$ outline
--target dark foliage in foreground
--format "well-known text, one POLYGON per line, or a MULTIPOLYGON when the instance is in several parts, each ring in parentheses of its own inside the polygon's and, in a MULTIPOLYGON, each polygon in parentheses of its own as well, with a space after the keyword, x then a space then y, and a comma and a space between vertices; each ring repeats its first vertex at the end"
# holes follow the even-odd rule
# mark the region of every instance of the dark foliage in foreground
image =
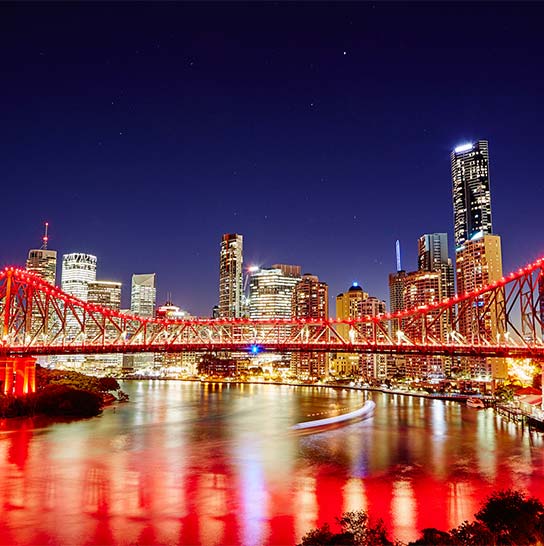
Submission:
MULTIPOLYGON (((517 491, 507 490, 493 493, 475 515, 476 520, 470 523, 466 521, 456 528, 448 532, 432 528, 423 529, 421 537, 407 546, 527 546, 544 544, 544 504, 536 498, 529 498, 517 491)), ((327 524, 306 534, 299 546, 327 546, 331 545, 370 546, 393 545, 389 540, 381 519, 372 527, 366 511, 347 512, 337 521, 342 531, 336 535, 327 524)))

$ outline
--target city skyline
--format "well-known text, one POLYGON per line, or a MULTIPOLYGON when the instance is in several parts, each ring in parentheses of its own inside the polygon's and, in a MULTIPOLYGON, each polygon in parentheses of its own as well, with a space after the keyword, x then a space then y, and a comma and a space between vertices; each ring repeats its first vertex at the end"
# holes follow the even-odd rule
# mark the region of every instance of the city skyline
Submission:
POLYGON ((16 74, 1 92, 10 109, 2 134, 5 184, 11 188, 24 188, 24 199, 14 200, 0 221, 0 229, 11 236, 0 250, 0 265, 23 265, 29 248, 37 248, 44 220, 51 223, 49 248, 60 253, 81 252, 99 256, 100 278, 120 281, 128 288, 132 273, 156 271, 159 304, 170 291, 174 302, 195 315, 208 315, 217 301, 217 239, 225 232, 245 235, 245 264, 297 263, 329 284, 331 294, 341 293, 355 280, 376 297, 387 300, 387 275, 395 270, 394 242, 400 238, 405 270, 417 269, 417 239, 425 233, 446 232, 453 247, 450 153, 457 146, 480 139, 489 140, 494 232, 501 234, 505 273, 544 254, 537 221, 542 195, 537 129, 541 123, 538 94, 543 81, 532 56, 518 55, 519 48, 539 54, 542 50, 537 31, 539 6, 514 7, 498 4, 492 13, 482 5, 472 6, 470 21, 457 6, 359 5, 336 6, 250 6, 253 27, 246 27, 243 8, 214 6, 213 14, 197 6, 164 5, 151 13, 142 7, 131 10, 132 27, 121 26, 123 7, 109 6, 106 24, 100 7, 76 6, 2 6, 9 28, 0 39, 11 56, 3 61, 7 71, 16 74), (35 81, 40 81, 40 96, 31 98, 35 81), (93 40, 100 29, 104 46, 93 40), (302 24, 310 13, 314 27, 302 24), (510 42, 503 42, 505 26, 510 42), (486 58, 484 76, 480 58, 486 58))

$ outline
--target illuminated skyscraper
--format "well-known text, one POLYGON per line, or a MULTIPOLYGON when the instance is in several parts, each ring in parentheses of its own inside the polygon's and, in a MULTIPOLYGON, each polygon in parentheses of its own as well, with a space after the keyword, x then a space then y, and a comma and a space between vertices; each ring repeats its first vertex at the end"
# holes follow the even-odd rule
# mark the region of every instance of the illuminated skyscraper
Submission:
MULTIPOLYGON (((376 316, 386 312, 386 303, 366 293, 358 284, 354 283, 347 292, 339 294, 336 298, 336 318, 345 320, 352 319, 360 319, 367 316, 376 316)), ((344 354, 338 353, 335 357, 333 364, 336 368, 341 367, 345 375, 357 375, 365 379, 385 378, 387 374, 387 356, 351 353, 344 354)), ((345 340, 350 340, 350 329, 348 324, 337 324, 337 331, 345 340)), ((370 338, 373 334, 372 329, 372 324, 358 326, 361 332, 370 338)))
POLYGON ((291 318, 292 314, 293 297, 293 289, 300 280, 300 266, 283 266, 293 268, 292 271, 296 274, 298 268, 299 276, 293 276, 285 275, 280 266, 269 269, 259 269, 251 273, 249 284, 249 318, 254 319, 277 318, 291 318))
MULTIPOLYGON (((503 275, 502 271, 501 238, 497 235, 486 235, 467 242, 457 251, 456 257, 458 294, 462 295, 482 288, 501 279, 503 275)), ((505 333, 505 325, 498 313, 502 305, 498 300, 489 305, 489 294, 483 293, 475 308, 470 308, 460 315, 459 326, 459 332, 469 342, 477 342, 480 333, 488 339, 499 340, 499 336, 505 333), (483 318, 478 311, 490 307, 488 311, 483 318)), ((498 378, 504 378, 505 373, 503 359, 478 359, 473 359, 473 361, 466 361, 471 368, 469 372, 473 375, 492 376, 498 378)))
POLYGON ((63 291, 84 301, 87 301, 88 293, 88 284, 96 280, 96 276, 97 258, 93 255, 82 253, 63 254, 61 285, 63 291))
POLYGON ((143 317, 153 317, 155 312, 156 296, 155 273, 149 274, 132 274, 131 299, 131 313, 143 317))
POLYGON ((26 263, 26 269, 40 276, 44 280, 50 284, 55 286, 56 280, 57 251, 47 249, 48 241, 48 222, 45 225, 45 233, 42 239, 43 243, 41 249, 30 249, 26 263))
POLYGON ((492 233, 491 197, 490 191, 488 140, 478 140, 477 142, 464 144, 455 148, 451 154, 451 173, 453 185, 454 227, 455 246, 459 247, 479 234, 484 235, 492 233))
MULTIPOLYGON (((61 282, 61 287, 63 291, 83 301, 87 301, 89 283, 96 281, 96 276, 97 258, 93 255, 82 253, 72 253, 63 255, 61 282)), ((76 307, 76 312, 80 314, 79 319, 71 315, 67 317, 66 326, 66 334, 69 338, 78 335, 81 329, 80 323, 84 320, 80 309, 76 307)), ((79 355, 72 355, 64 357, 55 357, 56 365, 64 366, 70 368, 79 368, 83 365, 85 358, 79 355)))
MULTIPOLYGON (((321 319, 328 318, 328 284, 319 281, 318 277, 310 274, 304 274, 301 280, 295 287, 293 293, 293 318, 308 318, 321 319)), ((291 360, 291 368, 293 372, 302 377, 322 377, 328 375, 328 355, 323 353, 294 353, 291 360)))
MULTIPOLYGON (((441 271, 426 271, 422 270, 407 274, 403 280, 403 309, 410 309, 443 301, 441 271)), ((406 376, 417 378, 443 376, 443 360, 439 357, 408 356, 404 358, 403 364, 405 368, 404 372, 406 376)), ((445 340, 445 325, 443 321, 437 321, 436 317, 440 316, 440 310, 428 310, 427 315, 428 326, 425 333, 440 342, 445 340)), ((408 321, 401 321, 401 330, 396 334, 401 336, 405 334, 408 338, 419 339, 423 336, 421 321, 408 321)))
MULTIPOLYGON (((88 284, 88 289, 87 302, 116 311, 120 311, 121 301, 121 293, 122 283, 111 281, 93 281, 88 284)), ((122 361, 122 354, 100 354, 100 355, 88 355, 85 360, 85 365, 94 373, 112 372, 117 373, 121 367, 122 361)), ((86 329, 87 341, 92 340, 101 333, 100 329, 94 320, 90 319, 86 324, 86 329)), ((115 337, 118 333, 112 324, 105 333, 115 337)))
POLYGON ((113 281, 93 281, 88 284, 88 302, 110 309, 117 311, 120 311, 121 299, 121 293, 122 283, 113 281))
POLYGON ((219 300, 219 313, 220 317, 242 317, 243 286, 243 236, 238 234, 224 234, 221 241, 220 252, 219 300))

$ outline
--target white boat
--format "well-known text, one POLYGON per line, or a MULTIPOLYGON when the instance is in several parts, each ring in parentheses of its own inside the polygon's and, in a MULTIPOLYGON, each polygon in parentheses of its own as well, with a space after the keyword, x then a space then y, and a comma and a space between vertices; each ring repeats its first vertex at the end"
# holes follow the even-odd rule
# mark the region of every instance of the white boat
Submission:
POLYGON ((467 406, 472 408, 481 409, 485 408, 485 405, 483 401, 479 398, 468 398, 466 402, 467 406))
POLYGON ((336 426, 369 417, 373 414, 376 404, 371 400, 367 400, 364 405, 360 408, 351 412, 327 418, 303 422, 297 424, 290 427, 290 430, 298 432, 305 432, 312 433, 324 429, 332 428, 336 426))

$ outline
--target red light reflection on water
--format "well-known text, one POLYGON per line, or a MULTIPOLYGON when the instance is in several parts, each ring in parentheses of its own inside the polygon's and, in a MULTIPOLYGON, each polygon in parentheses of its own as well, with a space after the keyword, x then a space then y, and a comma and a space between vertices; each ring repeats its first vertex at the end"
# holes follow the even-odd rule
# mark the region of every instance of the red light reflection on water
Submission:
MULTIPOLYGON (((224 392, 222 396, 185 401, 174 407, 159 401, 138 411, 138 400, 113 414, 110 410, 98 419, 54 425, 38 420, 3 422, 0 432, 0 495, 0 543, 5 544, 244 544, 295 544, 309 529, 332 521, 345 510, 367 509, 373 518, 383 518, 393 537, 406 541, 414 539, 422 528, 435 527, 447 530, 472 517, 485 497, 495 490, 514 486, 544 499, 542 436, 529 440, 502 428, 488 414, 468 424, 479 428, 464 448, 457 445, 460 437, 453 431, 420 424, 420 417, 433 409, 426 406, 378 406, 376 421, 363 427, 305 438, 277 434, 263 440, 254 434, 249 413, 243 409, 257 403, 246 397, 230 398, 224 392), (414 429, 387 431, 387 425, 405 418, 418 423, 414 429), (471 442, 490 443, 488 451, 471 448, 471 442), (454 452, 462 462, 451 458, 454 452)), ((459 431, 466 436, 470 428, 459 431)))

